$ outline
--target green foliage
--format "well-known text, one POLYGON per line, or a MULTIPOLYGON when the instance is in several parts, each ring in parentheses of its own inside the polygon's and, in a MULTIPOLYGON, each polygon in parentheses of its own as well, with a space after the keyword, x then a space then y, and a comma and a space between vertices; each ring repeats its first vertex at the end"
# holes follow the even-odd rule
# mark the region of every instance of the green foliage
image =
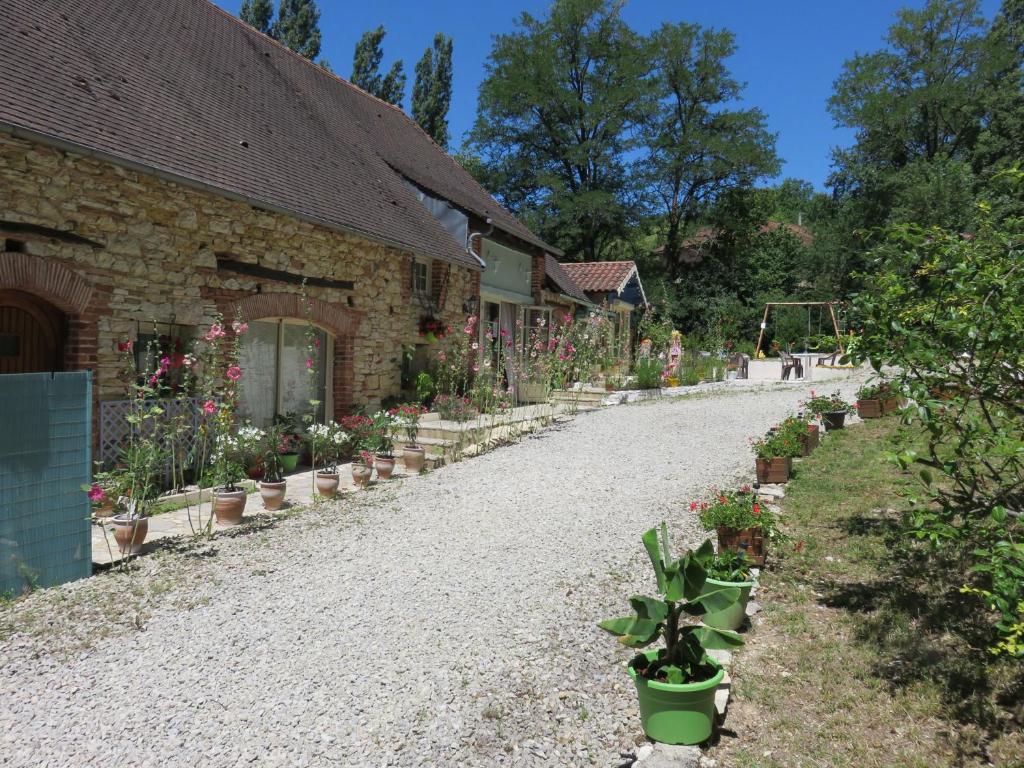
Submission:
POLYGON ((271 22, 273 15, 273 5, 272 0, 243 0, 239 13, 239 18, 265 35, 271 33, 271 22))
POLYGON ((816 416, 820 416, 827 413, 849 413, 853 412, 854 408, 852 404, 844 400, 838 390, 830 395, 818 395, 812 390, 810 399, 801 404, 808 411, 816 416))
POLYGON ((442 33, 436 33, 433 43, 433 48, 427 48, 415 68, 415 80, 412 95, 412 117, 442 148, 448 149, 449 131, 447 117, 450 105, 452 86, 452 62, 453 42, 451 38, 442 33))
POLYGON ((767 131, 765 115, 758 109, 738 109, 732 106, 741 99, 742 85, 730 75, 725 61, 736 52, 733 34, 725 30, 702 29, 699 25, 665 23, 645 41, 651 69, 648 113, 641 123, 641 143, 647 152, 641 164, 641 181, 657 203, 665 225, 664 254, 671 264, 677 258, 686 228, 727 188, 751 186, 757 179, 776 173, 780 163, 775 153, 774 136, 767 131))
POLYGON ((427 371, 422 371, 417 376, 415 386, 417 403, 425 404, 429 402, 436 392, 437 388, 433 378, 427 371))
POLYGON ((708 577, 721 581, 732 582, 745 582, 750 580, 750 571, 745 552, 731 551, 718 552, 708 563, 706 567, 708 577))
POLYGON ((355 46, 353 61, 353 68, 350 81, 361 88, 384 101, 400 106, 404 98, 406 79, 401 60, 396 61, 385 75, 381 75, 380 68, 383 57, 382 42, 386 32, 384 26, 380 26, 364 33, 355 46))
POLYGON ((634 372, 636 379, 636 387, 639 389, 653 389, 661 387, 661 379, 663 368, 661 361, 656 358, 637 359, 634 368, 634 372))
MULTIPOLYGON (((915 401, 905 417, 921 423, 928 433, 927 446, 921 453, 905 452, 895 457, 905 468, 918 468, 923 495, 908 518, 909 530, 939 556, 954 553, 969 565, 964 576, 970 587, 986 594, 990 607, 1000 614, 995 626, 1007 643, 1022 620, 1020 578, 1013 578, 1024 560, 1020 546, 1021 516, 1024 512, 1024 373, 1024 304, 1024 274, 1018 221, 1001 228, 993 222, 988 206, 981 206, 979 231, 971 235, 906 225, 890 229, 883 244, 872 251, 875 269, 855 303, 864 322, 864 336, 854 359, 868 359, 877 370, 883 365, 895 367, 894 388, 915 401)), ((1024 174, 1013 172, 1012 177, 1019 184, 1024 174)), ((1013 644, 1013 653, 1021 654, 1020 644, 1013 644)), ((1009 650, 998 642, 992 647, 1009 650)))
POLYGON ((757 458, 765 459, 774 458, 792 458, 801 456, 803 451, 802 445, 796 434, 791 430, 783 430, 778 428, 755 440, 750 444, 757 458))
POLYGON ((321 33, 319 27, 320 12, 314 0, 280 0, 277 19, 274 23, 270 35, 290 49, 311 60, 315 60, 321 49, 321 33))
POLYGON ((629 599, 634 615, 600 622, 599 626, 617 637, 622 644, 632 648, 643 648, 661 639, 664 643, 653 662, 643 654, 636 656, 631 663, 637 674, 649 679, 678 684, 709 679, 716 673, 716 668, 709 660, 705 650, 731 648, 744 644, 736 632, 714 629, 701 624, 685 622, 686 618, 698 619, 704 614, 725 609, 736 602, 740 596, 739 588, 731 587, 704 591, 708 567, 714 555, 711 541, 705 541, 698 550, 686 552, 674 560, 670 554, 667 527, 663 522, 660 530, 652 528, 643 535, 642 539, 654 569, 659 597, 634 596, 629 599))
POLYGON ((469 138, 469 150, 480 158, 486 186, 515 212, 533 211, 530 223, 567 252, 591 261, 604 257, 616 238, 623 236, 632 214, 633 192, 627 157, 633 146, 632 131, 642 118, 646 76, 649 69, 640 39, 621 18, 621 4, 610 0, 557 0, 543 19, 523 12, 514 31, 495 36, 485 78, 480 87, 477 119, 469 138))
POLYGON ((739 531, 751 528, 757 528, 762 530, 764 536, 777 540, 782 539, 782 534, 778 527, 778 518, 771 510, 757 500, 756 496, 748 486, 737 492, 716 491, 710 502, 690 502, 690 511, 699 511, 699 518, 702 526, 707 530, 723 527, 739 531))

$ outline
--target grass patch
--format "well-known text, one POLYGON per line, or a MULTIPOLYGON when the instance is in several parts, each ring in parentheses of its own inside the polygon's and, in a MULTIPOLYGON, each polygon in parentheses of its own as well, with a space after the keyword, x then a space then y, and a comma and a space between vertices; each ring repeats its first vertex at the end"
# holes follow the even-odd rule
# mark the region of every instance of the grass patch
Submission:
POLYGON ((985 655, 990 623, 981 603, 959 593, 959 565, 928 562, 916 545, 901 534, 900 512, 915 489, 914 479, 885 461, 884 452, 913 444, 918 435, 890 419, 866 422, 828 436, 813 456, 801 462, 783 504, 786 531, 794 540, 785 553, 775 551, 758 596, 764 609, 746 647, 736 656, 733 699, 721 739, 711 753, 721 765, 754 766, 915 767, 1024 766, 1024 664, 985 655))

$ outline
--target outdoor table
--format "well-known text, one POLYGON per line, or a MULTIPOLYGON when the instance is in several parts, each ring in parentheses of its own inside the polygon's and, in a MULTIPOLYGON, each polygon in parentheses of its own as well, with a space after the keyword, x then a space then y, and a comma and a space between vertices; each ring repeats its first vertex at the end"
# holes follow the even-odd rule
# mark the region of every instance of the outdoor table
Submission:
POLYGON ((818 358, 826 356, 819 352, 796 352, 791 353, 792 357, 801 359, 803 362, 803 376, 801 380, 806 381, 813 381, 813 371, 818 358))

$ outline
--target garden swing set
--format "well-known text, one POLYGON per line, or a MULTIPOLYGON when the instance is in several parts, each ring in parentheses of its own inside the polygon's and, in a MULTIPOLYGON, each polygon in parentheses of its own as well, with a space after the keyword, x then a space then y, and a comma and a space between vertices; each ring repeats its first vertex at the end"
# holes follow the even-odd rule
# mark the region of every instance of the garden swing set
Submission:
POLYGON ((815 302, 772 302, 766 303, 754 356, 754 359, 760 359, 761 351, 770 311, 772 307, 791 306, 807 307, 807 337, 811 337, 811 307, 818 307, 818 330, 820 336, 823 308, 827 307, 829 316, 831 320, 838 347, 838 354, 846 354, 836 314, 835 307, 843 303, 839 301, 819 301, 815 302))

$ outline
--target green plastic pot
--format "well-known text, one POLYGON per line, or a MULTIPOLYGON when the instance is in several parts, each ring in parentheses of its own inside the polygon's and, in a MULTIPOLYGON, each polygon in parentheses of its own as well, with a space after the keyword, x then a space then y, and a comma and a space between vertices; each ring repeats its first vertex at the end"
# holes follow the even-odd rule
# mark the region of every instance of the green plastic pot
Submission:
MULTIPOLYGON (((719 671, 710 679, 699 683, 675 684, 647 680, 638 676, 631 666, 628 671, 637 688, 641 720, 644 731, 650 739, 663 743, 677 745, 694 745, 702 743, 711 737, 715 715, 715 693, 724 676, 724 671, 718 663, 709 658, 709 662, 719 671)), ((649 651, 644 654, 651 662, 657 658, 657 651, 649 651)))
POLYGON ((707 578, 701 594, 705 594, 715 589, 732 587, 740 590, 739 600, 730 606, 721 610, 704 614, 702 618, 703 623, 710 627, 727 630, 738 630, 742 625, 746 616, 746 608, 751 590, 755 584, 753 581, 731 582, 707 578))
POLYGON ((299 453, 288 453, 284 454, 280 454, 279 458, 284 472, 294 472, 297 468, 299 457, 299 453))

